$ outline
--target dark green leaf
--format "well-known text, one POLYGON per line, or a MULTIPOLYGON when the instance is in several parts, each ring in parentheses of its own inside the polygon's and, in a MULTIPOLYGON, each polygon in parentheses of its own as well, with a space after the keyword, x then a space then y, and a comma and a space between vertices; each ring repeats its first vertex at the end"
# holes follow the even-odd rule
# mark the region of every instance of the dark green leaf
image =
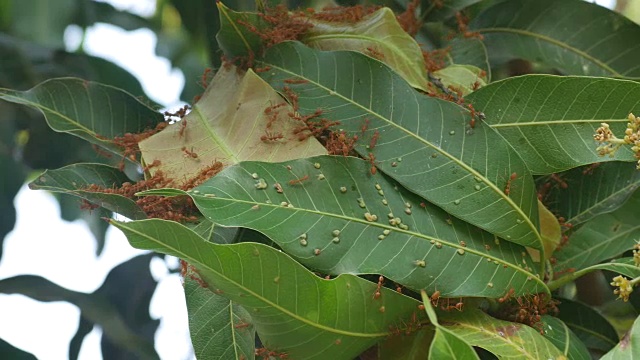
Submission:
POLYGON ((640 234, 640 224, 638 220, 638 209, 640 209, 640 192, 636 192, 624 205, 614 212, 595 217, 578 229, 569 239, 568 244, 553 254, 557 261, 554 271, 565 271, 570 268, 580 270, 617 256, 628 250, 631 250, 636 243, 640 234))
POLYGON ((378 357, 375 359, 386 360, 417 360, 428 359, 429 349, 435 333, 433 327, 424 327, 416 332, 409 335, 393 336, 388 338, 383 342, 378 345, 377 352, 378 357))
POLYGON ((6 359, 17 360, 37 360, 35 356, 31 354, 13 346, 9 343, 1 339, 0 340, 0 358, 6 359))
POLYGON ((247 309, 262 341, 274 351, 283 352, 293 359, 300 358, 312 359, 339 358, 350 359, 391 334, 390 328, 408 320, 418 305, 417 301, 386 288, 381 289, 382 295, 376 300, 372 296, 376 290, 376 284, 352 275, 343 275, 331 280, 325 280, 313 274, 283 253, 268 246, 252 243, 221 245, 208 242, 178 223, 155 219, 124 223, 112 222, 116 226, 123 230, 134 247, 158 251, 183 258, 196 268, 211 289, 247 309))
POLYGON ((221 2, 217 2, 218 10, 220 14, 220 30, 216 36, 220 48, 227 57, 232 58, 239 56, 247 56, 255 53, 261 49, 262 45, 262 40, 258 34, 249 30, 245 24, 250 24, 256 27, 256 29, 262 29, 266 27, 265 22, 255 13, 241 12, 237 12, 230 9, 221 2))
POLYGON ((566 74, 577 75, 627 77, 640 77, 640 67, 634 54, 640 49, 640 26, 621 15, 603 7, 582 0, 522 0, 501 2, 479 14, 469 25, 470 31, 476 31, 482 34, 492 62, 501 63, 515 58, 519 58, 542 63, 556 68, 566 74))
POLYGON ((105 189, 112 189, 122 187, 123 184, 130 181, 125 174, 115 168, 100 164, 88 164, 83 163, 70 165, 56 170, 47 170, 32 182, 29 185, 31 189, 50 190, 48 191, 59 192, 76 196, 132 219, 143 219, 147 217, 140 207, 132 200, 119 194, 88 191, 88 189, 92 184, 105 189))
POLYGON ((591 360, 591 356, 585 345, 569 328, 562 320, 548 315, 544 315, 540 323, 539 323, 544 333, 543 335, 560 350, 563 352, 567 359, 576 360, 591 360))
POLYGON ((590 166, 572 169, 562 174, 562 180, 567 183, 568 189, 563 189, 558 186, 553 187, 549 193, 549 197, 544 202, 550 204, 556 212, 565 218, 567 223, 571 223, 574 226, 590 220, 598 215, 614 211, 624 204, 640 185, 640 172, 633 165, 625 162, 596 163, 597 167, 590 166))
POLYGON ((457 37, 445 45, 451 48, 450 49, 448 55, 448 59, 451 64, 468 65, 472 65, 486 72, 486 82, 491 81, 491 69, 489 64, 487 50, 482 41, 474 38, 463 38, 457 37))
POLYGON ((145 129, 155 127, 158 122, 163 122, 163 116, 149 108, 127 93, 114 87, 72 78, 63 78, 48 80, 27 91, 16 91, 8 89, 0 89, 0 99, 15 103, 23 104, 39 110, 44 114, 50 127, 54 130, 60 132, 66 132, 103 147, 117 154, 122 153, 122 149, 113 144, 110 140, 117 136, 121 136, 128 132, 133 133, 141 132, 145 129))
POLYGON ((552 343, 541 335, 538 330, 522 324, 504 321, 493 318, 478 309, 468 308, 461 312, 454 311, 440 314, 440 324, 471 345, 485 349, 501 358, 511 358, 536 360, 541 359, 558 359, 562 354, 552 343))
POLYGON ((284 89, 284 80, 292 78, 308 81, 291 87, 298 95, 299 111, 305 115, 313 114, 317 109, 323 110, 322 116, 341 122, 339 127, 351 134, 360 136, 355 149, 367 159, 371 153, 376 157, 375 165, 408 189, 442 208, 453 215, 518 244, 540 248, 542 244, 538 230, 537 205, 532 177, 515 151, 487 126, 478 126, 474 129, 469 128, 469 113, 456 104, 420 94, 390 69, 377 61, 356 52, 323 52, 310 49, 299 43, 286 42, 270 48, 263 64, 271 67, 271 71, 260 73, 275 89, 284 89), (517 172, 518 178, 510 182, 513 188, 509 196, 503 192, 512 172, 517 172))
POLYGON ((614 134, 623 139, 630 112, 640 113, 640 84, 632 81, 600 78, 580 77, 564 77, 545 75, 528 75, 508 79, 490 84, 469 95, 466 99, 471 102, 476 110, 484 112, 486 119, 485 123, 495 130, 515 148, 534 174, 548 174, 565 170, 582 165, 611 160, 637 161, 629 147, 622 147, 614 157, 600 157, 596 150, 598 144, 593 140, 593 136, 602 122, 608 122, 614 134))
POLYGON ((136 30, 142 28, 154 28, 152 22, 144 18, 126 11, 117 10, 110 4, 106 2, 80 0, 82 1, 77 1, 75 18, 73 20, 74 23, 82 27, 88 27, 99 22, 116 26, 128 31, 136 30))
POLYGON ((205 217, 220 225, 248 227, 264 233, 298 261, 315 270, 335 275, 343 273, 378 273, 412 289, 440 290, 443 296, 476 296, 499 297, 512 286, 519 294, 546 291, 545 286, 529 267, 532 263, 523 247, 504 241, 496 241, 495 237, 452 217, 430 204, 422 207, 420 198, 398 187, 387 178, 380 175, 370 176, 368 162, 357 158, 321 156, 281 163, 244 162, 224 170, 189 193, 205 217), (309 179, 293 185, 288 182, 305 177, 309 179), (282 194, 275 186, 276 182, 280 184, 282 194))
POLYGON ((101 326, 104 333, 110 340, 128 349, 136 354, 142 359, 157 359, 153 344, 134 332, 126 323, 122 316, 115 307, 103 296, 95 294, 88 294, 72 291, 57 285, 39 276, 27 275, 21 275, 0 280, 0 293, 7 294, 21 294, 42 302, 61 301, 67 301, 77 306, 82 311, 82 315, 101 326))
POLYGON ((64 48, 63 34, 66 28, 71 22, 76 11, 75 6, 76 0, 61 0, 56 2, 52 2, 47 0, 31 0, 29 1, 11 1, 9 8, 11 15, 11 27, 9 32, 23 39, 27 39, 38 44, 53 48, 64 48))
POLYGON ((561 302, 558 306, 559 312, 558 318, 564 322, 589 349, 596 350, 603 353, 609 351, 618 341, 618 335, 613 327, 601 314, 591 307, 579 302, 564 299, 560 299, 561 302))
POLYGON ((215 294, 210 290, 202 287, 195 281, 186 276, 184 285, 189 317, 189 328, 196 357, 200 359, 249 359, 254 357, 255 329, 251 322, 251 315, 244 309, 223 296, 215 294))
POLYGON ((601 360, 620 360, 637 358, 640 353, 640 317, 635 320, 633 325, 630 330, 628 330, 618 344, 610 351, 601 358, 601 360))
POLYGON ((455 15, 455 13, 460 11, 469 6, 481 1, 482 0, 430 0, 422 2, 425 7, 425 11, 421 15, 424 20, 431 22, 447 20, 455 15))

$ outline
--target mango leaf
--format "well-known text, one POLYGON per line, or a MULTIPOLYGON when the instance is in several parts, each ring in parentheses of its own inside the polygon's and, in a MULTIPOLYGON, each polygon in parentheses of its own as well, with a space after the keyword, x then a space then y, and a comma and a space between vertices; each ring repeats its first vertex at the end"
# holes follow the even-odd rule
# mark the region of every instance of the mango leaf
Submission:
POLYGON ((148 128, 152 128, 164 120, 161 114, 149 108, 131 95, 119 89, 106 85, 74 78, 60 78, 45 81, 27 91, 16 91, 8 89, 0 89, 0 99, 11 102, 26 105, 41 111, 45 115, 48 125, 55 131, 69 133, 106 149, 116 154, 122 154, 122 149, 112 143, 110 139, 129 133, 139 133, 148 128))
MULTIPOLYGON (((557 218, 546 206, 539 201, 538 204, 540 223, 540 233, 542 237, 546 256, 548 257, 543 260, 547 260, 552 254, 559 244, 562 236, 561 227, 557 218)), ((539 254, 532 255, 533 261, 539 261, 539 254)), ((533 252, 538 253, 534 249, 533 252)), ((532 252, 530 249, 530 255, 532 252)))
POLYGON ((546 291, 546 287, 532 271, 532 261, 523 247, 504 241, 497 241, 495 237, 450 216, 438 208, 423 202, 420 198, 397 186, 385 176, 369 174, 369 162, 357 158, 320 156, 281 163, 244 162, 226 169, 188 193, 206 218, 223 226, 239 226, 254 229, 268 236, 287 253, 306 266, 322 273, 337 275, 342 273, 381 274, 396 282, 415 290, 424 289, 441 291, 442 296, 472 296, 501 297, 511 287, 519 294, 546 291))
POLYGON ((601 358, 601 360, 609 360, 632 359, 636 358, 640 352, 640 316, 634 322, 633 326, 625 334, 618 344, 610 351, 601 358))
POLYGON ((563 321, 590 350, 595 350, 604 353, 610 350, 618 341, 618 336, 612 325, 597 311, 591 307, 576 301, 565 299, 558 299, 562 302, 558 306, 559 311, 558 318, 563 321))
POLYGON ((468 308, 461 312, 454 311, 440 314, 439 318, 441 325, 473 346, 482 348, 494 354, 499 358, 538 359, 560 359, 563 354, 551 342, 541 335, 539 331, 526 325, 499 320, 494 318, 475 308, 468 308))
POLYGON ((591 360, 591 356, 585 345, 571 330, 563 321, 555 317, 547 315, 543 315, 540 324, 544 333, 544 337, 546 338, 559 349, 563 352, 564 356, 568 359, 583 360, 591 360))
POLYGON ((262 48, 262 40, 259 35, 254 32, 249 31, 243 23, 252 25, 259 29, 266 27, 267 25, 257 13, 243 12, 237 12, 230 9, 220 1, 216 2, 220 16, 220 29, 216 37, 218 43, 220 48, 227 57, 232 58, 239 56, 248 56, 255 53, 262 48))
POLYGON ((288 113, 293 111, 275 91, 251 70, 241 75, 235 67, 221 67, 202 97, 194 106, 192 111, 181 121, 139 143, 143 157, 148 164, 157 160, 161 162, 154 170, 162 170, 166 176, 175 179, 188 179, 198 175, 201 170, 217 161, 221 162, 225 165, 233 164, 243 160, 281 161, 295 158, 326 154, 326 149, 312 136, 301 142, 293 129, 300 127, 300 122, 289 118, 288 113), (262 140, 260 137, 280 134, 283 139, 262 140), (280 104, 286 105, 276 108, 270 108, 280 104))
POLYGON ((143 219, 147 217, 140 207, 133 200, 118 194, 104 193, 88 191, 89 186, 94 184, 107 189, 117 188, 130 181, 124 173, 117 169, 103 164, 93 164, 81 163, 79 164, 72 164, 56 170, 47 170, 29 184, 30 188, 36 190, 45 190, 73 195, 125 216, 131 219, 143 219))
POLYGON ((629 147, 623 147, 612 157, 600 157, 596 150, 598 145, 593 139, 596 129, 604 122, 609 123, 614 134, 622 138, 631 112, 640 113, 640 83, 623 80, 583 77, 563 77, 547 75, 528 75, 495 82, 469 95, 466 100, 472 103, 476 110, 483 111, 486 116, 485 123, 500 133, 503 138, 518 150, 519 154, 534 174, 548 174, 565 170, 582 165, 611 160, 636 161, 629 147))
POLYGON ((105 335, 109 340, 136 355, 141 359, 159 359, 152 344, 135 332, 128 326, 118 310, 103 294, 88 294, 69 290, 41 277, 32 275, 21 275, 0 280, 0 294, 21 294, 42 302, 65 301, 77 306, 82 311, 82 315, 101 327, 105 335))
POLYGON ((491 69, 488 58, 487 50, 482 41, 475 38, 465 38, 457 37, 444 45, 450 49, 447 55, 447 57, 449 64, 466 65, 471 65, 484 71, 486 73, 482 77, 486 85, 491 80, 491 69))
POLYGON ((578 0, 557 1, 553 0, 524 0, 522 1, 503 1, 482 12, 469 23, 469 30, 478 32, 484 36, 484 42, 493 63, 502 63, 515 58, 519 58, 542 63, 556 68, 566 74, 595 76, 640 77, 640 67, 633 55, 640 49, 640 45, 637 41, 640 36, 640 26, 620 14, 595 4, 578 0))
POLYGON ((0 356, 7 359, 20 360, 37 360, 35 356, 14 346, 0 338, 0 356))
POLYGON ((288 354, 289 358, 353 358, 372 345, 390 335, 392 330, 415 313, 418 301, 383 287, 379 298, 374 299, 373 295, 377 288, 376 284, 349 274, 343 275, 331 280, 325 280, 313 274, 282 252, 261 244, 247 243, 220 245, 207 242, 196 234, 178 223, 155 219, 124 223, 112 221, 114 225, 124 232, 133 247, 161 252, 182 258, 197 268, 200 275, 210 289, 247 309, 263 344, 272 351, 288 354))
POLYGON ((433 328, 429 326, 430 327, 424 327, 417 331, 409 335, 403 334, 400 336, 395 336, 389 337, 383 342, 377 345, 377 359, 384 360, 400 360, 427 359, 429 355, 429 349, 435 333, 433 328))
POLYGON ((428 82, 426 76, 426 65, 419 45, 411 36, 404 31, 398 22, 392 10, 388 8, 382 8, 354 23, 327 22, 318 20, 311 20, 312 27, 305 35, 302 41, 311 48, 322 50, 351 50, 361 52, 382 61, 404 78, 410 85, 424 91, 428 91, 428 82))
POLYGON ((631 164, 624 162, 607 162, 585 167, 572 169, 562 174, 562 179, 568 186, 566 190, 557 185, 551 188, 545 202, 553 205, 554 209, 570 223, 575 226, 590 220, 598 215, 614 211, 624 204, 640 185, 640 172, 631 164))
POLYGON ((580 270, 617 256, 628 250, 632 249, 640 235, 640 225, 637 214, 640 204, 640 192, 637 192, 619 209, 611 213, 599 215, 586 223, 570 236, 568 244, 554 254, 556 260, 555 271, 566 271, 571 268, 575 270, 580 270))
POLYGON ((323 52, 310 49, 299 43, 285 42, 269 49, 263 64, 270 66, 272 70, 260 74, 276 89, 283 89, 284 80, 292 78, 307 82, 290 87, 298 96, 299 112, 312 115, 319 107, 328 119, 340 121, 340 128, 349 133, 360 137, 355 149, 366 158, 375 157, 375 166, 407 188, 455 216, 515 243, 540 249, 542 244, 538 230, 538 218, 534 186, 531 175, 515 151, 487 126, 469 127, 469 113, 456 104, 420 94, 389 68, 377 61, 356 52, 323 52), (511 183, 511 193, 507 196, 504 191, 507 183, 511 183), (517 179, 510 181, 509 176, 517 172, 517 179))
POLYGON ((437 316, 430 299, 425 291, 421 289, 421 295, 427 316, 436 329, 435 335, 430 345, 428 359, 480 359, 469 343, 445 327, 439 324, 437 316))
POLYGON ((429 22, 442 21, 446 20, 454 16, 456 12, 463 10, 465 8, 481 1, 481 0, 429 0, 427 5, 426 3, 425 9, 421 16, 424 19, 429 22))
POLYGON ((468 65, 451 65, 433 72, 433 76, 440 79, 446 88, 452 88, 459 91, 464 97, 477 89, 474 89, 477 83, 478 88, 486 85, 486 78, 481 75, 482 70, 474 66, 468 65))
POLYGON ((590 266, 573 272, 564 272, 559 275, 560 280, 548 283, 556 289, 559 285, 567 283, 588 273, 597 270, 608 270, 625 276, 629 278, 635 278, 640 276, 640 267, 636 266, 633 257, 626 257, 624 258, 613 259, 608 262, 590 266))
POLYGON ((184 283, 189 319, 189 329, 196 357, 206 359, 248 359, 253 358, 255 345, 255 330, 251 322, 251 315, 243 308, 222 296, 214 293, 210 290, 202 287, 193 279, 185 277, 184 283))

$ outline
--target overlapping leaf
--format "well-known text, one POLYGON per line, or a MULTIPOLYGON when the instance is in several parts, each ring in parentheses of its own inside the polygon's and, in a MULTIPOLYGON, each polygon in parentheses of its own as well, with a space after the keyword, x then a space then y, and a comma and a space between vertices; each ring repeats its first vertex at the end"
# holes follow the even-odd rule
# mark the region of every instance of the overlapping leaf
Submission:
POLYGON ((578 0, 557 1, 553 0, 525 0, 521 1, 503 1, 486 10, 473 19, 469 25, 470 30, 478 32, 484 36, 484 41, 493 62, 503 62, 516 58, 539 62, 555 67, 566 74, 575 75, 629 77, 640 77, 640 67, 634 54, 640 50, 640 44, 637 40, 640 36, 640 26, 621 15, 598 5, 578 0))
POLYGON ((560 299, 561 303, 558 306, 559 311, 558 318, 562 320, 589 349, 596 350, 603 353, 609 351, 618 341, 618 336, 613 326, 597 311, 591 307, 576 301, 565 299, 560 299))
POLYGON ((238 56, 244 56, 255 55, 262 47, 262 40, 259 35, 254 32, 249 31, 245 24, 250 24, 254 26, 258 29, 265 27, 266 25, 262 19, 256 13, 244 12, 237 12, 230 9, 220 1, 216 2, 220 16, 220 29, 215 38, 224 54, 230 58, 238 56))
POLYGON ((422 289, 421 295, 427 316, 435 328, 435 335, 429 348, 428 359, 480 359, 470 344, 450 330, 440 324, 438 320, 437 315, 426 292, 422 289))
POLYGON ((547 174, 565 170, 582 165, 611 160, 636 161, 629 147, 622 147, 614 157, 599 157, 596 151, 598 145, 593 139, 596 129, 604 122, 608 122, 615 135, 622 139, 631 112, 640 113, 640 84, 632 81, 600 78, 580 77, 562 77, 547 75, 530 75, 508 79, 493 83, 469 95, 466 99, 473 104, 476 110, 483 111, 486 116, 485 123, 495 130, 515 148, 534 174, 547 174))
POLYGON ((251 322, 251 318, 248 312, 243 308, 222 296, 214 293, 210 290, 202 287, 195 281, 186 276, 184 285, 189 317, 189 329, 195 354, 198 358, 207 359, 248 359, 253 358, 255 345, 255 330, 251 322))
POLYGON ((488 58, 487 50, 482 41, 475 38, 467 38, 457 37, 445 45, 450 49, 447 57, 450 64, 467 65, 471 65, 477 67, 485 72, 484 81, 489 82, 491 78, 491 70, 488 58))
POLYGON ((561 351, 567 359, 578 360, 591 360, 591 356, 588 351, 585 345, 571 330, 563 321, 555 317, 547 315, 543 315, 540 324, 540 326, 544 336, 546 338, 561 351))
POLYGON ((328 22, 317 20, 311 20, 313 27, 307 32, 302 40, 307 45, 318 50, 351 50, 358 51, 378 59, 386 64, 399 74, 414 87, 427 91, 428 83, 426 76, 426 65, 420 47, 416 41, 402 29, 391 9, 387 8, 382 8, 355 23, 328 22))
POLYGON ((0 99, 15 103, 23 104, 41 111, 45 115, 48 125, 54 130, 60 132, 66 132, 98 145, 116 154, 120 154, 122 149, 113 144, 109 139, 129 133, 138 133, 148 128, 153 128, 158 123, 163 121, 163 116, 151 109, 129 94, 119 89, 106 85, 74 78, 59 78, 45 81, 27 91, 16 91, 8 89, 0 89, 0 99))
POLYGON ((640 235, 640 223, 638 219, 638 209, 640 209, 640 192, 636 192, 624 205, 612 213, 599 215, 586 223, 571 236, 568 244, 554 254, 557 262, 554 268, 560 271, 565 271, 569 269, 580 270, 617 256, 628 250, 632 249, 640 235))
POLYGON ((538 330, 522 324, 504 321, 493 318, 478 309, 469 308, 462 312, 452 312, 440 314, 440 324, 471 345, 485 349, 501 358, 511 358, 536 360, 541 359, 561 359, 562 353, 552 343, 541 335, 538 330))
POLYGON ((468 65, 451 65, 437 71, 433 72, 433 76, 440 79, 446 88, 460 91, 461 95, 465 96, 479 88, 486 85, 486 77, 481 75, 482 70, 474 66, 468 65))
POLYGON ((278 163, 245 162, 226 169, 189 193, 205 217, 222 226, 240 226, 254 229, 267 235, 286 252, 308 267, 323 273, 335 274, 348 273, 379 273, 412 289, 440 290, 443 296, 477 296, 500 297, 512 286, 518 294, 545 291, 545 286, 533 272, 531 259, 523 247, 504 241, 497 241, 495 237, 453 217, 401 188, 380 174, 370 175, 368 162, 357 158, 324 156, 278 163))
POLYGON ((272 70, 261 74, 275 89, 283 89, 285 79, 293 78, 307 82, 290 87, 298 96, 299 112, 312 115, 319 107, 327 118, 340 121, 340 128, 360 137, 355 149, 366 158, 372 152, 377 167, 411 191, 425 198, 453 215, 516 243, 537 248, 542 247, 538 230, 537 205, 531 176, 515 150, 502 141, 498 134, 486 126, 478 126, 474 129, 469 128, 469 113, 458 105, 419 94, 389 68, 374 60, 355 52, 323 52, 310 49, 299 43, 287 42, 271 48, 262 64, 270 66, 272 70), (511 182, 511 193, 507 196, 503 189, 511 182), (510 182, 509 176, 515 172, 518 177, 510 182))
POLYGON ((132 219, 143 219, 147 217, 140 207, 132 200, 121 195, 116 194, 88 191, 89 186, 94 185, 108 189, 121 187, 126 182, 130 181, 125 174, 115 168, 106 165, 81 163, 79 164, 74 164, 55 170, 47 170, 29 184, 30 188, 70 194, 81 198, 132 219))
POLYGON ((246 160, 282 161, 295 158, 326 154, 326 150, 313 136, 301 142, 293 131, 301 125, 286 114, 292 111, 289 105, 268 109, 284 102, 283 98, 251 70, 242 74, 234 67, 221 67, 210 86, 183 121, 139 143, 145 162, 151 163, 158 159, 161 164, 151 170, 161 169, 168 177, 175 179, 189 179, 197 175, 204 168, 218 161, 226 165, 246 160), (282 135, 283 139, 274 139, 277 134, 282 135))
POLYGON ((618 344, 609 352, 602 357, 601 360, 620 360, 637 358, 640 353, 640 316, 634 322, 632 327, 625 334, 618 344))
MULTIPOLYGON (((591 219, 598 215, 615 211, 640 187, 640 172, 632 164, 625 162, 609 162, 601 163, 596 167, 591 166, 572 169, 562 174, 562 179, 569 188, 563 189, 555 183, 545 201, 570 223, 575 226, 591 219)), ((549 180, 553 186, 554 181, 549 180)))
MULTIPOLYGON (((629 278, 633 278, 640 277, 640 267, 636 266, 633 258, 620 258, 618 259, 612 259, 611 261, 591 266, 572 272, 564 272, 555 278, 562 278, 556 282, 559 284, 564 284, 570 281, 578 278, 590 272, 597 270, 606 270, 623 275, 629 278)), ((558 287, 552 281, 548 286, 558 287)))
POLYGON ((424 327, 417 331, 409 335, 405 335, 389 337, 383 342, 379 343, 377 349, 377 359, 393 360, 424 359, 428 358, 429 349, 434 336, 434 328, 430 327, 424 327))
POLYGON ((456 12, 460 11, 467 7, 481 1, 479 0, 443 0, 441 1, 427 1, 429 3, 421 2, 426 5, 425 9, 421 17, 431 22, 436 21, 444 21, 454 16, 456 12))
POLYGON ((331 280, 321 279, 281 252, 270 247, 253 243, 245 243, 230 245, 217 245, 206 241, 185 227, 175 222, 152 219, 125 223, 112 222, 125 233, 133 247, 166 253, 183 258, 198 269, 199 273, 213 291, 224 296, 247 309, 264 345, 280 354, 285 353, 291 358, 319 359, 334 358, 353 358, 372 345, 391 334, 390 328, 401 326, 401 321, 410 319, 419 302, 384 287, 380 298, 374 299, 372 295, 376 290, 376 284, 352 275, 343 275, 331 280))

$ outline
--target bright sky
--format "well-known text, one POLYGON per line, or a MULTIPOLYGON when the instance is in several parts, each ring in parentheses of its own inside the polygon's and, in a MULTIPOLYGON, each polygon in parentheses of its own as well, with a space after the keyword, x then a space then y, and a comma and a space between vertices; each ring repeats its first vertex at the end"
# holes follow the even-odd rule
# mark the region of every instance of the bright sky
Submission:
MULTIPOLYGON (((101 285, 111 268, 143 252, 133 249, 118 229, 108 229, 106 245, 101 257, 95 258, 95 241, 83 221, 67 222, 61 220, 58 204, 51 194, 43 191, 33 191, 24 186, 17 196, 15 203, 18 214, 15 229, 5 238, 3 258, 0 262, 0 279, 22 274, 40 275, 55 283, 75 291, 92 292, 101 285)), ((20 295, 0 295, 0 338, 35 355, 40 360, 68 359, 68 343, 77 330, 80 310, 66 302, 41 303, 20 295)), ((178 70, 172 70, 168 60, 155 57, 156 36, 148 29, 126 32, 110 25, 98 24, 88 30, 85 48, 87 53, 111 60, 135 75, 141 82, 148 96, 160 104, 172 107, 176 105, 184 83, 183 74, 178 70)), ((150 312, 152 318, 161 318, 161 323, 156 335, 156 348, 162 359, 186 359, 193 358, 189 337, 186 309, 182 286, 177 275, 168 276, 167 267, 163 261, 157 259, 152 265, 152 274, 160 281, 151 303, 150 312)), ((117 7, 145 16, 151 15, 155 8, 155 0, 109 0, 117 7)), ((99 329, 95 328, 84 341, 79 358, 83 360, 101 359, 99 329)), ((68 50, 76 49, 80 40, 80 30, 71 26, 64 35, 68 50)))

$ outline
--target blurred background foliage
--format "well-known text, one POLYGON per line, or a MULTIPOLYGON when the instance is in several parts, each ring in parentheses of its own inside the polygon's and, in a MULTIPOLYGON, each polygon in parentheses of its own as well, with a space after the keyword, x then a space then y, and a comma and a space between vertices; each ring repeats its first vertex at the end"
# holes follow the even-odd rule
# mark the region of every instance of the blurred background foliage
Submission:
MULTIPOLYGON (((185 86, 181 94, 181 100, 188 103, 203 91, 200 79, 205 69, 219 65, 221 55, 215 37, 219 27, 218 11, 214 0, 157 0, 154 14, 147 18, 118 10, 108 3, 86 0, 0 0, 0 87, 21 90, 26 90, 50 78, 71 76, 99 82, 120 88, 136 96, 147 98, 139 81, 131 74, 114 63, 85 53, 85 36, 88 28, 98 23, 106 23, 129 31, 146 28, 154 32, 157 37, 156 54, 168 59, 173 67, 181 70, 185 78, 185 86), (71 27, 79 28, 83 36, 77 48, 69 49, 64 40, 65 32, 71 27)), ((78 306, 82 312, 78 331, 71 341, 69 355, 71 359, 77 358, 83 339, 97 323, 103 328, 102 351, 105 359, 159 358, 152 345, 158 321, 150 318, 148 308, 156 283, 149 271, 150 254, 136 257, 114 268, 100 288, 91 294, 73 292, 40 277, 26 276, 0 280, 0 294, 20 293, 41 301, 67 301, 78 306), (133 336, 121 336, 123 332, 133 336)), ((0 102, 0 175, 0 241, 0 260, 3 239, 13 229, 16 217, 13 199, 26 180, 44 169, 53 169, 77 162, 117 163, 120 159, 109 159, 99 156, 90 144, 74 136, 51 131, 41 113, 23 106, 0 102)), ((82 211, 77 199, 66 195, 56 195, 64 221, 84 220, 94 234, 98 256, 103 249, 107 224, 100 218, 113 215, 104 210, 82 211)), ((618 0, 615 10, 640 23, 640 1, 618 0)), ((35 357, 17 349, 0 339, 0 359, 31 359, 35 357)), ((505 74, 537 72, 535 64, 515 60, 504 67, 505 74)), ((255 2, 247 0, 228 0, 224 3, 233 10, 246 11, 255 9, 255 2)), ((407 5, 407 0, 373 0, 378 4, 401 10, 407 5)), ((285 5, 292 7, 330 4, 332 1, 315 1, 293 0, 285 5)), ((479 9, 498 0, 488 0, 475 5, 479 9)), ((355 0, 338 1, 342 5, 356 4, 355 0)), ((429 6, 432 1, 422 0, 422 6, 429 6)), ((158 109, 162 106, 144 100, 158 109)), ((470 5, 479 1, 468 1, 460 1, 470 5)))

